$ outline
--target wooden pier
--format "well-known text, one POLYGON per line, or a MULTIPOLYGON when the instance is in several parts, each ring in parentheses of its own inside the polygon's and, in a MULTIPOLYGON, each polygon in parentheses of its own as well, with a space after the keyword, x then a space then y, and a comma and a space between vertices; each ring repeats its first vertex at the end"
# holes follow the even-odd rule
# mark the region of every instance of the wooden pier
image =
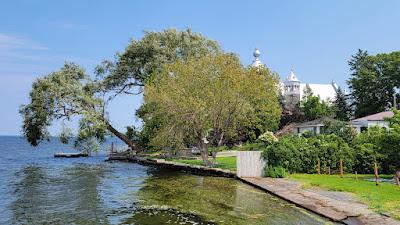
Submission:
POLYGON ((61 152, 59 153, 55 153, 54 156, 56 158, 74 158, 83 157, 87 157, 90 155, 87 153, 65 153, 61 152))

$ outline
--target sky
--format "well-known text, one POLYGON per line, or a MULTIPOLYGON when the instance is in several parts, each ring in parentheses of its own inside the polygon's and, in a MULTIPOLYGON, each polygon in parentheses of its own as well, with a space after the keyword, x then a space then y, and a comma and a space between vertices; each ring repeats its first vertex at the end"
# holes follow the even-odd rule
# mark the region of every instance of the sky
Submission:
MULTIPOLYGON (((219 42, 224 50, 238 54, 245 66, 253 61, 252 53, 256 47, 261 50, 261 61, 283 78, 293 69, 300 81, 310 83, 328 83, 333 80, 347 90, 346 81, 350 74, 347 62, 358 49, 366 50, 371 54, 396 51, 400 50, 400 1, 396 0, 377 1, 373 0, 310 0, 306 1, 294 0, 259 1, 211 0, 196 1, 192 0, 153 1, 149 0, 123 1, 80 0, 58 1, 5 0, 0 2, 0 135, 20 135, 22 120, 18 112, 20 105, 28 103, 28 97, 32 82, 36 79, 60 68, 65 61, 73 61, 86 68, 87 73, 92 74, 95 66, 105 59, 112 59, 116 52, 122 52, 131 39, 141 39, 144 30, 159 31, 169 28, 184 29, 189 28, 219 42)), ((141 124, 134 115, 135 109, 139 107, 142 101, 140 96, 119 97, 110 107, 110 119, 113 125, 122 131, 126 125, 141 124)), ((60 122, 50 127, 51 134, 56 135, 60 132, 60 122)))

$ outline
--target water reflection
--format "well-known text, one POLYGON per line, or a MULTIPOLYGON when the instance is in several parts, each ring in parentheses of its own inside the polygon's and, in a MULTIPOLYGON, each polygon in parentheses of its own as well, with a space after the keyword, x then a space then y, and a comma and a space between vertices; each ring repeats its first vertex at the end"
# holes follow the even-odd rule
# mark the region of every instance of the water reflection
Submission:
POLYGON ((26 166, 15 174, 16 179, 13 186, 15 201, 10 205, 13 215, 10 223, 17 224, 135 224, 140 225, 163 224, 199 224, 227 224, 231 225, 254 224, 326 224, 328 221, 285 202, 275 197, 253 188, 236 180, 217 177, 202 177, 169 170, 122 163, 101 163, 99 164, 71 164, 67 166, 57 167, 53 166, 49 167, 34 165, 26 166))
POLYGON ((73 167, 60 170, 55 169, 52 171, 47 170, 38 166, 27 166, 15 175, 21 180, 15 184, 15 190, 14 195, 16 199, 11 206, 14 215, 13 220, 13 224, 108 224, 105 214, 101 198, 97 190, 104 172, 101 167, 82 164, 73 167))

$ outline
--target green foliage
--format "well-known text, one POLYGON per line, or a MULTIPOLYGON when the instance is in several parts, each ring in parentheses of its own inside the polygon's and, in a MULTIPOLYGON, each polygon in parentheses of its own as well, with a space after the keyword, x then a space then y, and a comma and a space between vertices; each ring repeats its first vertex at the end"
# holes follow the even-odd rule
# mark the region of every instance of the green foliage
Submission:
POLYGON ((328 102, 321 100, 319 96, 315 96, 311 93, 303 99, 300 103, 300 109, 304 114, 305 119, 310 121, 316 119, 324 117, 331 117, 335 114, 332 108, 329 104, 328 102))
POLYGON ((314 167, 317 157, 315 153, 315 149, 308 145, 306 138, 292 135, 282 137, 279 141, 274 143, 266 148, 263 152, 263 157, 265 160, 267 165, 272 167, 281 166, 285 168, 290 172, 307 172, 311 171, 314 167))
POLYGON ((353 56, 349 62, 350 70, 352 71, 351 78, 347 81, 350 87, 355 106, 355 116, 360 117, 383 111, 392 105, 393 100, 394 88, 400 86, 400 51, 389 53, 379 54, 375 56, 369 55, 366 51, 358 50, 358 52, 353 56))
POLYGON ((339 87, 336 93, 336 97, 334 103, 333 101, 333 106, 335 113, 335 119, 337 119, 343 121, 347 121, 351 118, 352 112, 351 108, 348 102, 349 102, 349 96, 344 93, 340 87, 339 87))
MULTIPOLYGON (((105 61, 95 69, 96 76, 95 80, 85 73, 84 69, 73 63, 67 63, 59 70, 39 79, 33 83, 29 104, 21 106, 20 113, 24 119, 23 126, 23 134, 34 147, 44 140, 48 140, 49 134, 47 128, 54 122, 58 120, 69 120, 74 117, 81 119, 79 133, 75 144, 76 148, 88 149, 91 144, 96 148, 94 142, 101 142, 108 131, 112 133, 123 141, 134 150, 139 150, 135 138, 130 138, 116 130, 109 122, 107 107, 116 96, 140 93, 146 81, 160 72, 165 64, 174 62, 178 60, 184 61, 191 57, 200 57, 206 55, 217 55, 221 50, 217 43, 204 37, 200 34, 191 32, 191 30, 179 31, 170 29, 159 32, 146 32, 142 40, 132 40, 123 53, 117 54, 114 61, 105 61)), ((147 117, 140 138, 141 143, 147 149, 152 132, 160 126, 158 120, 153 118, 150 123, 147 117)), ((67 143, 71 135, 62 132, 60 136, 63 143, 67 143)), ((153 106, 144 105, 138 115, 147 114, 142 111, 150 111, 153 106)))
POLYGON ((400 147, 400 134, 394 129, 389 131, 383 128, 379 127, 371 127, 366 131, 359 135, 354 141, 354 148, 359 151, 356 157, 357 166, 358 165, 367 165, 368 167, 361 168, 358 166, 357 171, 364 173, 371 171, 371 164, 370 160, 373 160, 372 163, 376 160, 379 165, 379 170, 384 173, 392 173, 400 168, 400 154, 398 150, 400 147), (363 155, 362 152, 363 152, 370 155, 363 155))
POLYGON ((327 135, 318 135, 308 138, 292 135, 283 137, 279 141, 267 147, 263 152, 263 156, 269 166, 282 166, 290 172, 298 172, 311 173, 315 172, 318 159, 320 160, 321 168, 330 168, 336 171, 339 167, 339 162, 342 158, 344 162, 344 169, 347 171, 351 171, 354 161, 354 157, 352 149, 343 139, 333 134, 329 134, 327 135))
POLYGON ((342 158, 345 171, 350 172, 356 171, 359 173, 373 173, 374 166, 374 162, 377 162, 380 173, 386 173, 391 174, 400 168, 400 134, 399 130, 400 124, 400 111, 394 109, 394 117, 389 119, 390 125, 390 130, 380 127, 371 127, 366 131, 356 136, 353 129, 348 126, 345 122, 330 120, 325 121, 324 135, 300 136, 284 136, 279 141, 272 144, 263 151, 263 156, 269 166, 282 166, 292 173, 294 172, 309 173, 315 173, 318 159, 320 160, 321 170, 326 170, 328 167, 334 172, 339 170, 339 162, 342 158))
POLYGON ((158 32, 147 31, 142 39, 138 40, 132 40, 126 48, 124 52, 120 53, 115 56, 115 61, 105 61, 95 69, 99 77, 104 77, 103 82, 103 87, 107 90, 113 90, 120 94, 125 92, 132 93, 142 92, 140 87, 143 87, 148 79, 155 75, 159 74, 162 70, 164 65, 179 61, 185 61, 191 57, 199 57, 211 54, 218 54, 221 50, 217 42, 209 39, 198 33, 193 32, 189 29, 182 31, 178 31, 174 29, 168 29, 158 32))
POLYGON ((238 58, 231 54, 220 54, 216 56, 212 55, 198 58, 190 58, 185 62, 178 61, 165 67, 159 75, 146 85, 144 95, 145 104, 154 104, 155 106, 149 118, 159 118, 162 122, 151 140, 151 145, 163 147, 178 147, 184 145, 186 141, 198 146, 204 152, 208 153, 207 146, 203 143, 206 138, 210 146, 221 146, 229 140, 236 139, 245 127, 255 127, 260 130, 266 130, 278 124, 280 113, 276 90, 277 77, 265 68, 256 69, 252 68, 248 69, 243 68, 238 58))
POLYGON ((59 136, 61 143, 66 144, 68 144, 70 139, 72 139, 73 135, 72 130, 71 128, 65 127, 65 125, 63 125, 63 129, 61 133, 60 134, 60 138, 59 136))
POLYGON ((342 121, 332 120, 326 120, 324 123, 324 134, 334 134, 340 137, 345 140, 348 144, 351 144, 354 138, 357 136, 357 132, 347 123, 342 121))
MULTIPOLYGON (((104 122, 98 113, 103 105, 103 101, 94 95, 94 83, 81 67, 72 63, 66 63, 61 69, 35 81, 32 86, 32 90, 30 93, 30 98, 31 102, 27 105, 21 106, 20 112, 24 119, 23 128, 24 135, 31 144, 35 146, 42 141, 47 139, 48 134, 47 127, 55 120, 61 119, 68 120, 77 115, 81 116, 78 136, 75 145, 82 146, 83 141, 91 139, 89 143, 93 143, 93 138, 102 141, 106 133, 104 122)), ((63 143, 68 143, 68 139, 72 136, 69 128, 63 127, 63 131, 60 138, 63 143)))
POLYGON ((263 134, 259 136, 257 140, 260 142, 264 143, 266 146, 278 141, 278 139, 274 136, 273 132, 269 131, 268 131, 263 134))
POLYGON ((354 171, 356 171, 359 173, 374 173, 374 162, 378 160, 379 161, 381 161, 381 155, 379 155, 377 147, 373 144, 369 143, 360 143, 362 144, 355 145, 354 149, 355 151, 355 160, 354 171))
POLYGON ((250 142, 246 142, 248 143, 245 143, 239 147, 235 148, 236 149, 240 151, 259 151, 265 149, 266 146, 265 143, 256 142, 252 143, 250 142))
POLYGON ((264 169, 264 177, 280 178, 284 178, 288 176, 286 169, 280 166, 275 167, 271 166, 265 166, 264 169))

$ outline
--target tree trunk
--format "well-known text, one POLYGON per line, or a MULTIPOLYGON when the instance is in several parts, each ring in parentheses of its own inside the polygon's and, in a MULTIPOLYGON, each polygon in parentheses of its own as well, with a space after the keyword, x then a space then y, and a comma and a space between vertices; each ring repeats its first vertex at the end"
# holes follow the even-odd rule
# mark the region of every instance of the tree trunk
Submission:
POLYGON ((208 158, 208 148, 207 144, 204 143, 202 139, 199 143, 199 147, 201 154, 202 159, 205 166, 210 166, 211 164, 211 163, 208 158))
MULTIPOLYGON (((212 151, 212 164, 214 167, 217 163, 216 158, 217 154, 217 150, 213 150, 215 151, 212 151)), ((222 132, 219 138, 217 146, 218 148, 222 146, 224 142, 223 143, 224 136, 224 132, 222 132)))
POLYGON ((116 130, 109 122, 105 121, 106 125, 107 125, 107 129, 112 133, 126 144, 134 151, 137 153, 141 151, 140 150, 139 147, 124 134, 116 130))

